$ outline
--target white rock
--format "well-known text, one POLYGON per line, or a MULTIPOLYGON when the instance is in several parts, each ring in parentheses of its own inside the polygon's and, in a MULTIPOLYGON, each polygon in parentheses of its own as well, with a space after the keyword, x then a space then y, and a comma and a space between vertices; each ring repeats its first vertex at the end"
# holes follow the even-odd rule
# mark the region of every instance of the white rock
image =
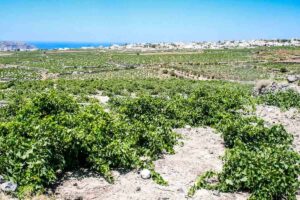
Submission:
POLYGON ((186 125, 185 128, 186 129, 189 131, 191 130, 191 126, 190 125, 186 125))
POLYGON ((289 83, 292 83, 297 81, 298 79, 299 78, 295 75, 290 75, 286 77, 288 78, 287 79, 289 83))
POLYGON ((142 178, 145 179, 149 179, 151 177, 151 173, 150 170, 146 169, 143 169, 140 173, 142 178))
POLYGON ((0 187, 2 191, 9 192, 14 192, 16 190, 17 186, 18 185, 12 182, 6 182, 2 184, 1 185, 0 187))
POLYGON ((101 102, 99 103, 106 104, 109 100, 110 98, 107 96, 98 96, 98 98, 97 99, 101 102))

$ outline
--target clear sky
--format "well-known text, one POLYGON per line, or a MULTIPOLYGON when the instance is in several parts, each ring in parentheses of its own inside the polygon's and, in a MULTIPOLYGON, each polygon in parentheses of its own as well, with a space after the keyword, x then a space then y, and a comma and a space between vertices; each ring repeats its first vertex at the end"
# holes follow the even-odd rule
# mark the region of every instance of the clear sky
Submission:
POLYGON ((190 41, 248 39, 300 38, 300 0, 0 0, 0 40, 37 41, 68 41, 113 42, 150 42, 173 41, 190 41))

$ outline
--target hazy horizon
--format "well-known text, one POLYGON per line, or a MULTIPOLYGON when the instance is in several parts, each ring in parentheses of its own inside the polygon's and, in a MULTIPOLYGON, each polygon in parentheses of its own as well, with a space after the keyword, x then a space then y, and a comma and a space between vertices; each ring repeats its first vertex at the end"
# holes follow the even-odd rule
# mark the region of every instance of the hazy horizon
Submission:
POLYGON ((151 1, 123 0, 99 1, 93 0, 81 1, 77 0, 45 1, 30 0, 26 1, 18 0, 0 0, 0 24, 1 30, 0 41, 48 42, 70 42, 125 43, 170 42, 212 41, 225 40, 279 39, 300 38, 300 1, 286 0, 288 1, 270 0, 261 1, 257 0, 251 1, 218 0, 214 1, 179 0, 151 1))

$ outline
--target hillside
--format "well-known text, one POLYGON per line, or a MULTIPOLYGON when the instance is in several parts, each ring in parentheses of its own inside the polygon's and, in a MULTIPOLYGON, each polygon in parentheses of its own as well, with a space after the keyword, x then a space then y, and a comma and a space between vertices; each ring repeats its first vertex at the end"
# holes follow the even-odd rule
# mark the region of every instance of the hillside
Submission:
POLYGON ((35 50, 36 48, 35 46, 28 44, 27 44, 23 42, 18 42, 4 41, 0 41, 0 51, 24 51, 35 50))

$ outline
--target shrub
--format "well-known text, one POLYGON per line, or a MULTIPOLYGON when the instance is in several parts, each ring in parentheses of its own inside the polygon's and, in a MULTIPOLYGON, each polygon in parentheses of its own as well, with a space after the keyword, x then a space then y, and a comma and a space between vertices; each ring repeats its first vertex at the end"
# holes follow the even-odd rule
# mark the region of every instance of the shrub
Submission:
POLYGON ((245 145, 240 144, 235 147, 227 151, 224 160, 225 163, 222 171, 219 175, 219 179, 220 183, 218 187, 221 191, 231 192, 238 191, 249 191, 252 193, 250 199, 260 199, 264 200, 273 199, 296 199, 295 195, 300 185, 298 179, 300 172, 300 166, 299 168, 300 158, 299 154, 283 146, 271 147, 266 146, 258 151, 249 150, 245 145))
POLYGON ((281 67, 280 70, 281 73, 287 73, 288 71, 289 70, 285 67, 281 67))
POLYGON ((189 196, 193 196, 197 189, 203 188, 225 192, 247 191, 251 193, 250 199, 258 199, 262 200, 277 199, 296 199, 295 195, 300 185, 298 179, 300 172, 300 166, 299 168, 300 158, 299 154, 283 146, 279 145, 275 147, 270 147, 266 146, 257 150, 251 150, 241 142, 239 142, 234 148, 227 150, 223 159, 224 161, 223 171, 217 174, 217 173, 210 171, 198 177, 197 181, 189 190, 189 196), (211 183, 208 181, 212 178, 217 179, 216 183, 211 183))
POLYGON ((164 74, 168 74, 168 70, 167 69, 163 69, 162 72, 164 74))
POLYGON ((20 105, 12 104, 1 114, 5 116, 0 124, 0 174, 4 174, 6 179, 10 179, 19 184, 18 190, 20 197, 24 194, 39 191, 43 191, 43 188, 53 183, 57 178, 57 171, 62 171, 75 169, 79 167, 87 167, 96 171, 104 175, 110 181, 114 181, 109 171, 113 168, 122 168, 129 169, 141 167, 148 164, 140 160, 140 157, 146 156, 152 159, 157 158, 163 151, 172 152, 177 140, 177 135, 167 126, 161 123, 162 126, 153 126, 150 121, 140 121, 136 120, 129 123, 124 117, 116 114, 114 117, 104 111, 100 105, 96 104, 85 107, 79 107, 72 97, 54 91, 50 91, 46 93, 38 94, 31 99, 23 99, 20 105))
POLYGON ((266 127, 263 120, 258 119, 255 117, 242 117, 234 116, 234 118, 229 116, 223 119, 217 128, 222 134, 225 144, 227 147, 231 148, 235 146, 236 141, 240 141, 244 143, 248 148, 255 149, 259 148, 265 145, 272 146, 280 144, 286 145, 290 145, 293 140, 293 136, 286 131, 282 125, 276 125, 269 128, 266 127))
POLYGON ((274 93, 269 93, 260 97, 260 101, 268 105, 275 106, 285 109, 288 109, 293 107, 298 108, 300 108, 300 94, 293 90, 288 90, 286 91, 282 91, 274 93))

